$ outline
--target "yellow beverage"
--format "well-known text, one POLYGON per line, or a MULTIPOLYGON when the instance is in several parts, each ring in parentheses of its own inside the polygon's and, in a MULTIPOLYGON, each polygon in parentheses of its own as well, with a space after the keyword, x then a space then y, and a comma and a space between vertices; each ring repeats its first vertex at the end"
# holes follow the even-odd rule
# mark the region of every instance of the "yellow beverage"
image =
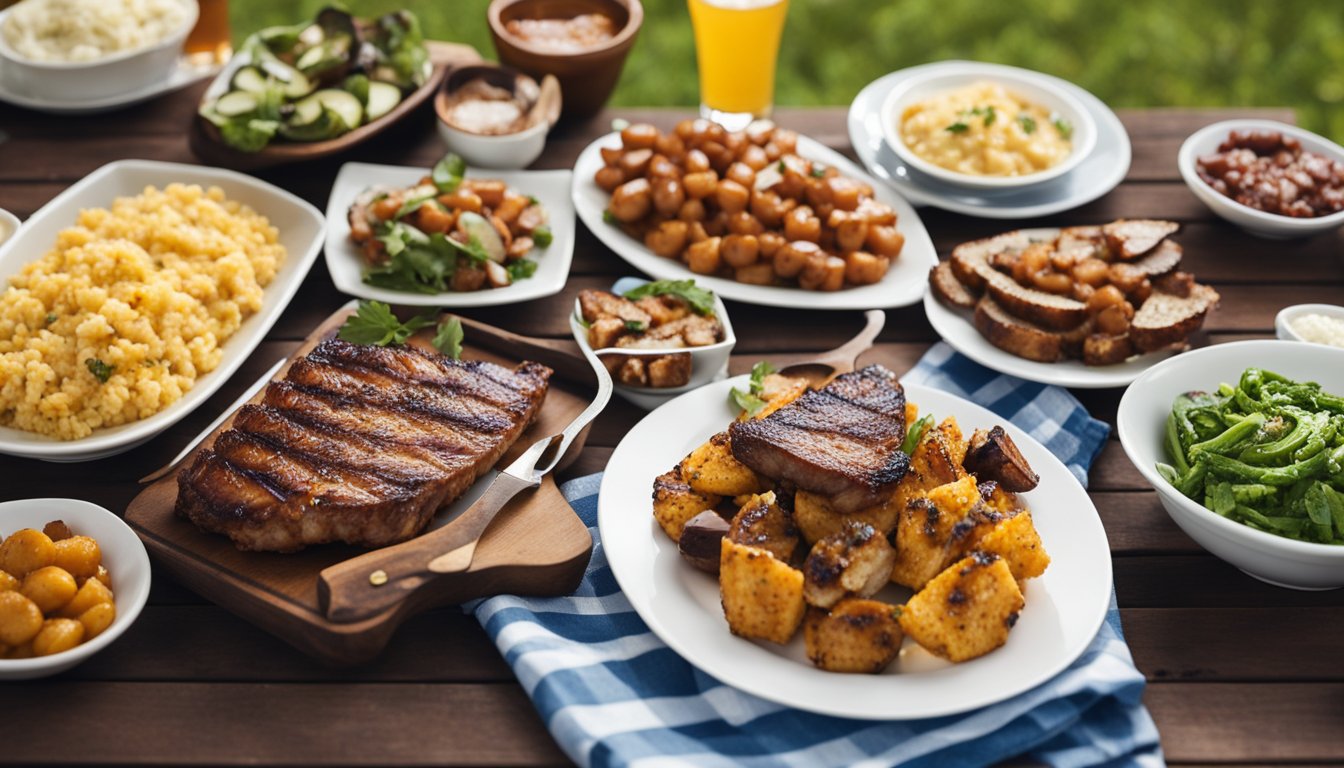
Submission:
POLYGON ((746 116, 763 117, 769 114, 772 106, 777 55, 788 4, 786 0, 688 0, 695 36, 702 108, 702 112, 746 116))
POLYGON ((232 56, 228 7, 228 0, 199 0, 199 14, 197 23, 190 33, 185 44, 185 51, 194 62, 199 61, 203 63, 224 63, 232 56))

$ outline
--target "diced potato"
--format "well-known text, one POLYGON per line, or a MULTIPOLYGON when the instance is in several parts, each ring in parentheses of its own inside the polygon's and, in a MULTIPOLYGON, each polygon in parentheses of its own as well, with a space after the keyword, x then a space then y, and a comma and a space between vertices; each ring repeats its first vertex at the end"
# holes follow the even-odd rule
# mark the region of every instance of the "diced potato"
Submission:
POLYGON ((922 438, 911 457, 909 469, 896 490, 893 499, 898 509, 904 510, 910 501, 920 497, 933 488, 953 482, 967 475, 960 462, 955 459, 953 447, 948 444, 948 436, 941 426, 937 429, 929 429, 922 438))
POLYGON ((911 502, 903 512, 896 534, 896 560, 891 576, 893 582, 918 590, 944 569, 953 556, 949 546, 952 529, 958 520, 953 515, 945 514, 935 505, 926 498, 919 498, 911 502))
POLYGON ((1007 564, 1014 578, 1020 581, 1042 575, 1050 562, 1029 512, 1024 512, 999 523, 979 540, 978 550, 1000 556, 1007 564))
POLYGON ((721 602, 730 630, 736 635, 783 644, 791 639, 802 621, 806 606, 803 597, 803 573, 776 559, 768 551, 735 543, 725 538, 721 544, 720 575, 721 602))
POLYGON ((738 417, 740 422, 749 418, 762 419, 795 400, 808 390, 807 380, 788 377, 777 374, 770 374, 763 379, 761 397, 767 404, 753 417, 748 417, 745 412, 738 417))
POLYGON ((825 497, 806 491, 799 490, 795 496, 793 517, 804 541, 810 544, 840 532, 848 522, 857 521, 867 523, 885 534, 895 529, 899 516, 899 511, 893 500, 848 514, 842 514, 834 511, 825 497))
POLYGON ((776 559, 786 563, 790 561, 799 543, 798 532, 790 514, 778 505, 773 491, 751 497, 741 508, 730 523, 728 538, 736 543, 769 551, 776 559))
POLYGON ((733 496, 761 491, 765 486, 755 473, 732 456, 728 432, 721 432, 693 451, 682 463, 682 476, 691 487, 701 492, 724 496, 733 496))
POLYGON ((937 431, 943 435, 952 461, 957 467, 961 467, 965 459, 969 446, 967 439, 965 438, 955 417, 949 415, 937 426, 937 431))
POLYGON ((608 316, 592 321, 588 328, 588 340, 591 347, 596 350, 615 346, 618 339, 629 331, 624 321, 617 318, 608 316))
POLYGON ((977 553, 960 560, 942 572, 907 602, 898 620, 904 632, 930 652, 954 662, 976 658, 1003 645, 1024 604, 1024 599, 1008 565, 998 556, 977 553))
POLYGON ((884 533, 865 523, 850 522, 841 532, 818 541, 812 548, 804 564, 804 598, 811 605, 829 609, 847 596, 871 597, 888 582, 895 562, 895 553, 884 533))
POLYGON ((804 622, 804 636, 807 655, 817 667, 833 672, 867 673, 880 673, 898 656, 904 636, 897 617, 900 611, 897 607, 871 599, 850 598, 840 602, 829 612, 816 608, 810 609, 804 622))
POLYGON ((653 359, 647 363, 648 386, 666 388, 683 386, 689 383, 692 370, 692 360, 689 353, 662 356, 653 359))
POLYGON ((695 491, 683 480, 682 467, 680 464, 655 479, 653 495, 653 513, 656 520, 665 533, 674 541, 679 541, 682 529, 689 520, 701 512, 716 507, 720 500, 718 496, 695 491))
POLYGON ((930 489, 926 497, 944 512, 964 518, 981 499, 974 477, 967 475, 955 481, 930 489))
POLYGON ((1019 497, 1014 493, 1005 489, 996 482, 991 481, 979 483, 979 490, 986 505, 1005 516, 1010 517, 1025 509, 1025 507, 1019 497))

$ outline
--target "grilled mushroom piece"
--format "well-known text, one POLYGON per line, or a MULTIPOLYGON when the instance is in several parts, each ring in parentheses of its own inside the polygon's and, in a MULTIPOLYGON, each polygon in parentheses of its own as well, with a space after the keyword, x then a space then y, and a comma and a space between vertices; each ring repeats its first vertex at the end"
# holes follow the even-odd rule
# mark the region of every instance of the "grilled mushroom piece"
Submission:
POLYGON ((968 452, 962 466, 975 475, 980 482, 992 480, 1008 491, 1019 493, 1032 490, 1039 483, 1039 476, 1034 472, 1009 435, 998 425, 989 430, 977 430, 971 438, 968 452))

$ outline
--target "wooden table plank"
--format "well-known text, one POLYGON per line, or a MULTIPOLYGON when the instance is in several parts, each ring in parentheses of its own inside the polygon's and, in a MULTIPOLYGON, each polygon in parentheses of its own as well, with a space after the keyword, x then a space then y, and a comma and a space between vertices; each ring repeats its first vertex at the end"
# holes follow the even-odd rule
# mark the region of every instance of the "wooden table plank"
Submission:
POLYGON ((1166 683, 1149 686, 1144 699, 1152 712, 1162 738, 1163 748, 1170 762, 1241 763, 1265 762, 1280 765, 1290 762, 1309 761, 1338 764, 1344 752, 1344 730, 1339 727, 1344 705, 1344 684, 1292 684, 1166 683))

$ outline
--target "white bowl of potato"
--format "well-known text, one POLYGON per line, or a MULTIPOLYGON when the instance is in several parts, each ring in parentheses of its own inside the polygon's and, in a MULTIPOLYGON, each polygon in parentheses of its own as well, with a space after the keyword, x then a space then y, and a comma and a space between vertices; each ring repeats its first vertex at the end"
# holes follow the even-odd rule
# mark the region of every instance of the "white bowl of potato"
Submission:
POLYGON ((44 498, 0 503, 0 642, 0 680, 19 680, 53 675, 76 666, 113 642, 135 621, 147 599, 151 582, 148 554, 137 536, 119 517, 97 505, 74 499, 44 498), (63 522, 65 530, 57 532, 54 521, 63 522))

